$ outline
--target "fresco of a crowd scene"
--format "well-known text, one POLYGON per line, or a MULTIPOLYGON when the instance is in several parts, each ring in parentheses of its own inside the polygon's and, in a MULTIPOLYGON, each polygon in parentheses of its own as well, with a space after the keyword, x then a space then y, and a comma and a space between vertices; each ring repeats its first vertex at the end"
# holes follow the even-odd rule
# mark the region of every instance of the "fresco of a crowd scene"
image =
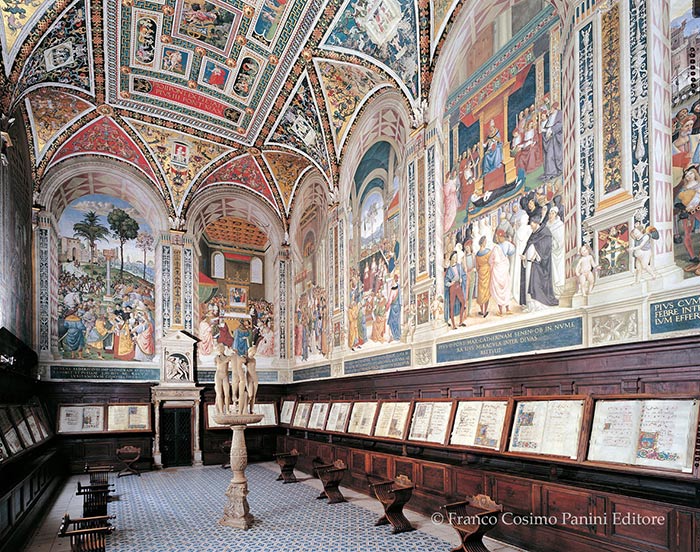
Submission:
POLYGON ((401 280, 399 270, 399 259, 400 247, 398 239, 399 216, 396 207, 398 203, 398 182, 395 178, 390 187, 376 182, 370 192, 365 191, 361 200, 359 230, 355 230, 351 243, 351 251, 360 251, 357 259, 349 272, 349 295, 347 337, 347 345, 353 351, 368 345, 384 344, 399 341, 401 337, 401 280))
POLYGON ((672 70, 673 118, 672 123, 673 127, 672 144, 673 155, 674 233, 675 255, 677 264, 683 268, 686 277, 700 275, 700 90, 695 79, 695 69, 689 52, 695 51, 700 43, 700 20, 692 16, 692 3, 686 0, 672 2, 671 11, 671 39, 674 53, 672 70))
POLYGON ((273 304, 262 299, 247 299, 243 313, 238 305, 243 301, 238 301, 239 297, 232 297, 225 295, 218 287, 213 289, 213 296, 200 303, 201 315, 197 335, 199 339, 197 349, 200 361, 205 362, 212 360, 217 353, 217 345, 221 343, 228 348, 233 348, 235 332, 246 332, 249 345, 257 344, 256 357, 275 357, 274 322, 273 304))
MULTIPOLYGON (((562 115, 559 103, 552 97, 547 78, 537 74, 537 63, 524 67, 517 76, 514 86, 503 92, 499 92, 479 107, 471 97, 462 104, 459 119, 452 121, 451 156, 443 183, 444 273, 444 295, 435 299, 431 307, 433 316, 454 329, 494 316, 503 316, 557 306, 565 283, 564 260, 565 248, 562 199, 562 115)), ((540 68, 548 69, 550 54, 544 53, 540 68)))
POLYGON ((72 202, 64 211, 59 222, 60 243, 59 256, 59 308, 58 321, 59 351, 64 359, 73 359, 136 361, 152 361, 155 353, 154 313, 155 309, 154 286, 154 241, 150 226, 129 203, 109 196, 93 194, 72 202))

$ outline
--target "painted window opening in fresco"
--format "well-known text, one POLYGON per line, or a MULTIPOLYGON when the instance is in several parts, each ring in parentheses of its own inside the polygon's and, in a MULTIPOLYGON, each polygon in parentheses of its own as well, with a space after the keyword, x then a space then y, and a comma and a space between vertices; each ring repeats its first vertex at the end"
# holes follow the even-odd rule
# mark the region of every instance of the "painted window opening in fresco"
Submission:
POLYGON ((74 201, 65 209, 59 221, 60 247, 58 258, 60 263, 58 305, 59 351, 64 359, 141 361, 151 361, 155 353, 154 239, 151 227, 132 205, 121 199, 94 193, 74 201))
POLYGON ((401 341, 401 306, 399 190, 394 175, 396 156, 393 148, 388 142, 380 141, 370 147, 364 155, 354 175, 354 187, 351 193, 352 211, 358 213, 357 225, 350 222, 350 247, 351 255, 349 297, 347 316, 347 346, 353 351, 366 347, 401 341))
POLYGON ((683 268, 686 279, 700 274, 700 78, 700 19, 694 18, 692 11, 692 2, 688 0, 676 0, 671 3, 672 94, 672 103, 673 197, 674 205, 673 232, 674 250, 676 263, 683 268))
POLYGON ((263 263, 260 258, 254 257, 251 261, 250 273, 250 277, 251 283, 256 283, 263 284, 263 263))
POLYGON ((224 354, 228 355, 241 348, 257 345, 256 357, 263 366, 275 356, 274 317, 274 306, 265 298, 265 277, 263 261, 257 255, 263 256, 268 239, 255 225, 234 217, 223 217, 207 225, 199 243, 201 252, 199 282, 199 321, 196 332, 198 339, 197 350, 200 364, 213 366, 219 344, 224 344, 224 354), (211 259, 211 271, 206 265, 206 259, 211 259))
POLYGON ((558 306, 565 287, 565 247, 563 191, 563 127, 559 83, 551 72, 550 44, 553 20, 536 33, 526 33, 535 23, 548 17, 548 8, 517 32, 500 52, 508 62, 501 71, 486 63, 451 94, 456 100, 445 121, 449 134, 449 151, 446 157, 443 191, 444 267, 444 295, 432 311, 442 313, 443 321, 451 330, 483 323, 491 318, 541 310, 558 306), (471 87, 478 78, 485 86, 471 87))
POLYGON ((225 278, 225 261, 223 253, 216 251, 212 256, 212 272, 211 276, 214 278, 225 278))

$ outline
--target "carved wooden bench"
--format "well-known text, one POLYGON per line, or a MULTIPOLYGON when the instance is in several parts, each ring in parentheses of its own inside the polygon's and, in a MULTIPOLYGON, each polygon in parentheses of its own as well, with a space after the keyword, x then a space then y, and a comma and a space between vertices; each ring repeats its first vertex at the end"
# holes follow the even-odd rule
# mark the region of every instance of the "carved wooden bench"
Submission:
POLYGON ((115 516, 98 516, 73 519, 66 513, 63 518, 58 534, 59 537, 68 537, 70 541, 71 552, 105 552, 106 548, 106 538, 115 528, 109 524, 109 519, 114 519, 115 516))
POLYGON ((497 524, 500 519, 503 508, 486 495, 476 495, 472 497, 467 497, 465 501, 448 504, 442 507, 446 513, 446 519, 458 534, 461 540, 461 545, 455 548, 450 552, 489 552, 483 543, 483 536, 497 524))
POLYGON ((294 470, 299 454, 296 449, 292 449, 289 453, 277 453, 274 455, 281 470, 280 476, 276 480, 281 480, 285 483, 294 483, 298 481, 294 474, 294 470))
POLYGON ((129 445, 116 449, 116 457, 125 467, 118 473, 118 477, 120 477, 134 474, 140 476, 140 472, 136 469, 135 464, 140 458, 141 454, 141 448, 129 445))
MULTIPOLYGON (((391 532, 395 534, 415 530, 403 512, 403 507, 411 498, 414 485, 408 477, 404 475, 400 475, 393 480, 382 480, 374 483, 370 483, 370 489, 375 496, 381 503, 384 509, 384 515, 380 517, 374 526, 391 524, 393 528, 391 532)), ((368 475, 368 479, 372 476, 368 475)))
POLYGON ((346 502, 346 499, 338 488, 347 469, 346 464, 341 460, 337 460, 331 464, 325 464, 320 461, 315 459, 312 463, 316 474, 323 484, 324 490, 317 498, 319 499, 328 498, 328 504, 332 504, 346 502))
POLYGON ((97 486, 102 485, 106 486, 109 485, 109 474, 113 468, 112 466, 104 465, 89 466, 86 462, 84 470, 89 476, 91 486, 97 486))
POLYGON ((111 485, 84 486, 79 482, 77 484, 78 489, 75 495, 83 496, 83 517, 107 516, 107 504, 109 500, 109 495, 113 490, 111 485))

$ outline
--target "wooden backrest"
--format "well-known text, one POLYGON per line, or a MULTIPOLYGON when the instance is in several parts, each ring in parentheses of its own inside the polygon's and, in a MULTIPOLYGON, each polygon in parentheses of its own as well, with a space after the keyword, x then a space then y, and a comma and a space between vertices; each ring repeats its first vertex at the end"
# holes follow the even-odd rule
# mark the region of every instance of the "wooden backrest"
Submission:
POLYGON ((126 445, 121 447, 116 450, 116 455, 118 459, 122 460, 135 461, 139 459, 141 454, 141 448, 130 445, 126 445))
POLYGON ((503 511, 503 506, 496 503, 490 496, 483 494, 467 497, 467 500, 471 506, 477 507, 489 511, 503 511))

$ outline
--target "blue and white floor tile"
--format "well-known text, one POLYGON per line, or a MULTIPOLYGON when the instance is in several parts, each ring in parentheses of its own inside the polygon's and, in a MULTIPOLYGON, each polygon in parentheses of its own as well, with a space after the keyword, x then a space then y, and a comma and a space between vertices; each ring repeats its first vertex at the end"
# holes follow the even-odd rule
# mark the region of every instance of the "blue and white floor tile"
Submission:
MULTIPOLYGON (((116 528, 108 543, 109 552, 364 552, 447 552, 459 542, 450 527, 433 525, 430 520, 413 512, 405 512, 418 531, 392 536, 390 526, 375 527, 374 523, 381 513, 381 505, 375 500, 345 488, 343 492, 350 502, 332 505, 316 498, 322 486, 319 481, 297 472, 303 483, 286 485, 276 480, 279 470, 274 463, 250 465, 246 470, 250 492, 248 499, 255 523, 249 530, 244 531, 218 525, 226 501, 225 492, 232 473, 217 466, 198 468, 176 468, 143 473, 141 477, 128 477, 116 480, 116 499, 109 506, 109 513, 117 516, 114 524, 116 528)), ((71 479, 26 550, 30 552, 61 552, 69 549, 67 540, 55 537, 63 513, 67 511, 75 518, 81 515, 81 498, 73 495, 77 480, 85 479, 76 477, 71 479)), ((486 543, 492 552, 508 552, 516 549, 491 540, 486 543)))

